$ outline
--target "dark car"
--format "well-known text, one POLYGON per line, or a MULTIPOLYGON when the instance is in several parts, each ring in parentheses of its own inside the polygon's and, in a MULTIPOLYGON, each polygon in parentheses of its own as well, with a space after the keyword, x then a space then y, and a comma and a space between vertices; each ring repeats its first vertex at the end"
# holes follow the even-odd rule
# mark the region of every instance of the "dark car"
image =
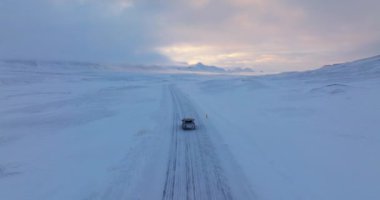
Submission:
POLYGON ((185 130, 194 130, 196 127, 195 123, 193 118, 186 118, 182 119, 182 129, 185 130))

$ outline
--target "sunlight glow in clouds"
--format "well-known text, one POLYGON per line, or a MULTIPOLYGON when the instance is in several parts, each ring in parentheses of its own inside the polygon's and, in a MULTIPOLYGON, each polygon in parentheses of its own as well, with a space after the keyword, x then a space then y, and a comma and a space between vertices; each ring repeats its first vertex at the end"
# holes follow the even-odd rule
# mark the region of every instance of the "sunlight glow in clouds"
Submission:
POLYGON ((280 56, 268 54, 257 54, 254 52, 244 51, 239 52, 235 50, 228 51, 222 47, 202 46, 180 45, 177 46, 167 47, 159 49, 161 53, 175 60, 180 61, 187 61, 188 64, 195 64, 201 61, 207 63, 224 67, 248 67, 254 65, 258 66, 259 65, 268 63, 282 61, 280 62, 286 63, 286 60, 280 56))
POLYGON ((179 45, 177 46, 165 47, 160 49, 160 53, 161 52, 165 55, 179 61, 186 61, 190 64, 194 64, 199 62, 201 61, 207 63, 215 63, 219 62, 222 63, 227 60, 235 58, 240 59, 242 58, 244 53, 239 53, 233 52, 235 53, 222 52, 219 50, 224 50, 216 47, 206 46, 199 46, 183 45, 179 45))
POLYGON ((0 33, 0 59, 19 59, 70 60, 151 64, 163 64, 185 62, 190 64, 201 62, 206 64, 230 67, 250 67, 266 71, 304 70, 330 63, 341 62, 380 54, 380 11, 380 0, 332 0, 328 2, 317 0, 189 0, 185 1, 171 0, 152 1, 148 0, 23 0, 2 0, 0 4, 0 26, 5 28, 0 33))

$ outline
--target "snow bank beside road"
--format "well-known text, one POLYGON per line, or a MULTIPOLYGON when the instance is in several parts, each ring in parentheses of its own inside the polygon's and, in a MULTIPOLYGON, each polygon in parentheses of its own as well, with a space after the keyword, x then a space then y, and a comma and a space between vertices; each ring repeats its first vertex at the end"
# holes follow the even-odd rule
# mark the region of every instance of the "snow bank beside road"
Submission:
POLYGON ((1 86, 0 103, 0 199, 16 200, 39 199, 106 199, 141 198, 150 199, 162 193, 161 188, 156 186, 162 184, 165 173, 166 165, 160 161, 166 159, 168 132, 156 131, 166 127, 161 122, 170 110, 171 106, 165 96, 164 87, 153 75, 149 76, 134 74, 117 74, 110 71, 106 72, 90 71, 86 73, 75 73, 70 70, 63 70, 58 74, 44 74, 20 70, 14 71, 2 68, 0 75, 1 86), (138 192, 142 185, 150 190, 150 193, 138 192), (140 179, 145 176, 150 178, 140 179))

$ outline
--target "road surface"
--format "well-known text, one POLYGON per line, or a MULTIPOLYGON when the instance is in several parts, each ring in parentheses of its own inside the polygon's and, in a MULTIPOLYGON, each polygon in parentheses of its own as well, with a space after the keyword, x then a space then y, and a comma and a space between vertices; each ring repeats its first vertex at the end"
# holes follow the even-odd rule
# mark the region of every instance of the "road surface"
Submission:
POLYGON ((205 117, 198 114, 192 103, 185 95, 174 86, 169 87, 173 105, 173 115, 171 143, 166 177, 164 189, 162 197, 163 200, 199 199, 216 200, 228 200, 233 198, 229 183, 225 175, 217 154, 210 139, 206 128, 205 117), (186 131, 182 130, 180 124, 183 117, 193 117, 196 121, 197 129, 193 131, 186 131))

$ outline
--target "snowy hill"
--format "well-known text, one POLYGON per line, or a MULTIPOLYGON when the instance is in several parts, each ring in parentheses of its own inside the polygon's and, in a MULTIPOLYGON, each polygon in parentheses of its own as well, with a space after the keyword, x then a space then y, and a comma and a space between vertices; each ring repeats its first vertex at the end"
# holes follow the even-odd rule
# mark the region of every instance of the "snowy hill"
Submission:
POLYGON ((307 72, 301 72, 285 73, 280 76, 284 77, 289 77, 305 79, 315 79, 330 80, 341 81, 362 80, 376 78, 380 78, 380 55, 372 57, 358 60, 350 62, 330 65, 327 65, 315 70, 305 71, 307 72))
POLYGON ((328 66, 310 71, 268 76, 227 76, 229 71, 204 65, 168 67, 125 65, 106 65, 72 62, 0 61, 0 199, 34 199, 77 200, 85 199, 100 200, 129 199, 265 199, 269 200, 288 199, 342 199, 346 200, 369 199, 380 199, 380 134, 380 95, 379 56, 352 62, 328 66), (197 130, 190 132, 183 131, 180 126, 182 117, 196 117, 197 130), (214 72, 219 76, 210 76, 214 72))

